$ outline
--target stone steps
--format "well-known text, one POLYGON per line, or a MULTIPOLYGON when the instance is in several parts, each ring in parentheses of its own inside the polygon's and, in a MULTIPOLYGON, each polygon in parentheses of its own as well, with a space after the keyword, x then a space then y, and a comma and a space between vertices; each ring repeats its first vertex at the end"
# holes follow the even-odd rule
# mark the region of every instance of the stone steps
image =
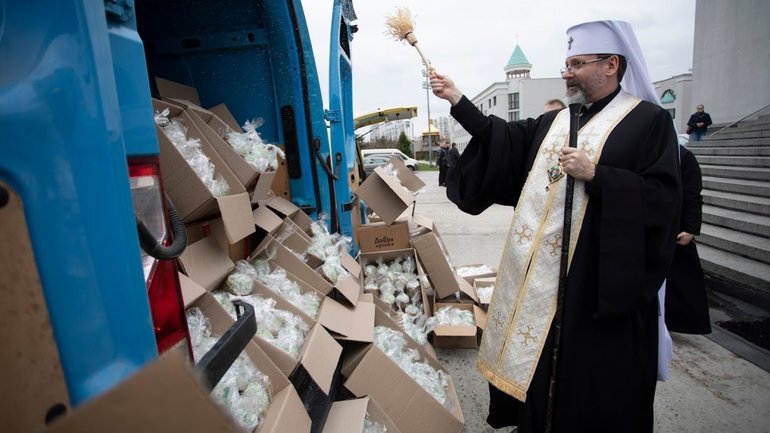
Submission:
POLYGON ((712 225, 729 228, 758 236, 770 238, 770 216, 760 215, 708 205, 703 205, 702 222, 712 225))
POLYGON ((741 179, 761 181, 770 181, 770 169, 758 167, 721 166, 699 163, 701 170, 703 176, 721 177, 735 179, 741 179))
POLYGON ((770 181, 759 181, 739 179, 731 179, 722 177, 702 176, 703 188, 709 190, 729 192, 746 195, 765 197, 770 197, 770 181))
POLYGON ((723 278, 751 287, 754 290, 759 291, 766 295, 770 292, 770 265, 762 262, 752 260, 711 247, 700 243, 697 248, 705 272, 723 278))
MULTIPOLYGON (((757 118, 743 121, 732 127, 722 130, 719 134, 706 136, 703 141, 689 143, 688 147, 695 155, 701 167, 703 186, 702 196, 704 201, 701 233, 696 239, 704 271, 718 278, 731 282, 733 287, 740 287, 747 301, 758 294, 766 299, 770 299, 770 115, 764 115, 757 118)), ((710 126, 708 134, 714 134, 727 124, 710 126)))
POLYGON ((730 228, 715 226, 708 224, 703 224, 701 228, 701 233, 697 238, 700 244, 707 245, 740 256, 764 263, 770 265, 770 238, 763 237, 737 231, 730 228))
POLYGON ((702 193, 704 204, 762 215, 770 215, 770 198, 752 196, 748 195, 719 191, 703 190, 702 193))
POLYGON ((758 146, 754 147, 750 146, 688 146, 688 148, 696 157, 707 156, 770 156, 770 139, 769 137, 767 146, 758 146))
POLYGON ((734 166, 749 167, 770 168, 770 157, 756 156, 758 157, 746 156, 714 156, 706 155, 697 157, 699 164, 713 165, 734 166))

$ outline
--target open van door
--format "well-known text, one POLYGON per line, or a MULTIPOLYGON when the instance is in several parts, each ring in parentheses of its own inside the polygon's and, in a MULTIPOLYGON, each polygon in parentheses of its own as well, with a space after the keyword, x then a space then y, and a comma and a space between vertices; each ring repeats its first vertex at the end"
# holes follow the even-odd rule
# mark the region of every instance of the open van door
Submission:
POLYGON ((330 126, 330 135, 331 163, 339 170, 333 182, 336 201, 337 227, 332 226, 332 230, 339 229, 339 232, 352 237, 354 229, 353 218, 360 218, 360 212, 356 212, 357 207, 351 189, 355 178, 357 154, 354 130, 352 99, 352 80, 351 41, 357 28, 351 23, 357 19, 351 0, 335 0, 332 14, 329 68, 329 108, 325 114, 330 126))

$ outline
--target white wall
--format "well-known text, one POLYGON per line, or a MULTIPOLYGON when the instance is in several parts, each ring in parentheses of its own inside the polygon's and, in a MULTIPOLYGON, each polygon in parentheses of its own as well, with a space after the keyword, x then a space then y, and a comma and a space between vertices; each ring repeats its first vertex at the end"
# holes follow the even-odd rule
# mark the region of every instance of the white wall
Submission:
POLYGON ((721 0, 697 0, 696 5, 693 59, 692 113, 696 104, 703 104, 715 123, 723 123, 735 121, 770 103, 770 0, 758 0, 725 1, 721 0))

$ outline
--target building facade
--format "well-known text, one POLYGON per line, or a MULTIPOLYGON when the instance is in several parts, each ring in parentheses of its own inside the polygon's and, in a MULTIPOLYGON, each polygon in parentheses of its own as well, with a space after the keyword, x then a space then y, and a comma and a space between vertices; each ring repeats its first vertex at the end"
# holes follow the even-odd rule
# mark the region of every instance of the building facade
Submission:
MULTIPOLYGON (((508 121, 537 117, 542 114, 545 102, 551 99, 564 97, 565 92, 564 81, 560 78, 531 78, 530 73, 533 66, 527 59, 518 44, 504 68, 505 76, 505 81, 495 82, 470 99, 485 115, 493 115, 508 121)), ((445 123, 452 126, 451 133, 442 136, 458 144, 458 148, 462 151, 470 140, 470 135, 458 124, 452 120, 445 123)))
POLYGON ((662 81, 654 82, 655 91, 660 100, 662 107, 669 111, 672 117, 673 121, 678 133, 685 133, 687 126, 686 124, 690 115, 694 110, 692 103, 692 73, 687 73, 678 75, 662 81))

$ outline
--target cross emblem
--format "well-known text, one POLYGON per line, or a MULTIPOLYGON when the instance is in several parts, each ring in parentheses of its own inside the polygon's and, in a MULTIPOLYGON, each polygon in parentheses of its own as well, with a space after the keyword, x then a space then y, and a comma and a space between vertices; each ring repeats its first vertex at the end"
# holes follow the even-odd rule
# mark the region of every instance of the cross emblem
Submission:
POLYGON ((528 341, 532 339, 533 342, 537 340, 536 336, 532 336, 532 330, 533 332, 534 328, 531 324, 527 324, 526 328, 522 328, 518 330, 518 334, 523 337, 522 343, 526 346, 528 345, 528 341))
POLYGON ((572 49, 571 48, 572 43, 574 40, 572 36, 571 35, 568 41, 568 50, 572 49))

